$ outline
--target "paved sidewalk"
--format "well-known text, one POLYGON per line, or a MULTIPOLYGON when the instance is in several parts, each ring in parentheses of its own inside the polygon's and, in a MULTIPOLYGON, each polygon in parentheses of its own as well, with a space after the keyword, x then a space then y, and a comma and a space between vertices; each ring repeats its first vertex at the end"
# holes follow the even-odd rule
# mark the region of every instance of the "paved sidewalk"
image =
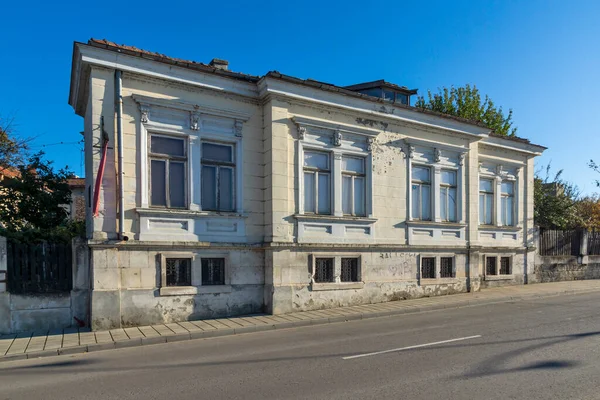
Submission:
POLYGON ((479 292, 391 302, 280 315, 257 315, 241 317, 192 321, 92 332, 88 329, 69 328, 65 330, 32 332, 0 336, 0 362, 13 360, 70 354, 179 341, 270 330, 349 321, 418 312, 538 298, 559 295, 600 291, 600 280, 590 280, 505 287, 501 288, 485 289, 479 292))

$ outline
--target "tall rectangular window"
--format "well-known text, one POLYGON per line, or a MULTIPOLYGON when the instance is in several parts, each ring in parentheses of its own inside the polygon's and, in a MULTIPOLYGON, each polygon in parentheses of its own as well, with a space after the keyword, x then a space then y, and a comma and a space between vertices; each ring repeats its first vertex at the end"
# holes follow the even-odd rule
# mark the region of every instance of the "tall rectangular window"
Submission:
POLYGON ((235 211, 235 184, 234 180, 235 172, 234 145, 202 142, 201 177, 201 205, 203 210, 216 211, 235 211))
POLYGON ((497 275, 497 257, 485 257, 486 263, 485 261, 486 271, 486 275, 497 275))
POLYGON ((187 160, 186 143, 186 139, 152 134, 150 136, 150 150, 149 154, 150 168, 150 205, 156 207, 179 208, 186 208, 187 204, 186 199, 186 190, 187 186, 186 171, 187 160))
POLYGON ((442 221, 453 222, 457 222, 457 175, 456 171, 448 170, 441 170, 440 195, 440 212, 442 221))
POLYGON ((510 181, 503 181, 501 185, 501 224, 505 226, 514 226, 514 182, 510 181))
POLYGON ((365 165, 364 158, 342 156, 342 210, 345 215, 361 216, 365 216, 365 165))
POLYGON ((492 225, 493 223, 494 193, 493 187, 494 183, 493 180, 487 179, 480 179, 479 206, 479 219, 480 225, 492 225))
POLYGON ((318 214, 331 214, 331 178, 330 157, 329 153, 322 152, 304 151, 304 158, 304 212, 318 214))
POLYGON ((431 220, 431 185, 430 168, 417 166, 412 166, 412 219, 419 220, 431 220))

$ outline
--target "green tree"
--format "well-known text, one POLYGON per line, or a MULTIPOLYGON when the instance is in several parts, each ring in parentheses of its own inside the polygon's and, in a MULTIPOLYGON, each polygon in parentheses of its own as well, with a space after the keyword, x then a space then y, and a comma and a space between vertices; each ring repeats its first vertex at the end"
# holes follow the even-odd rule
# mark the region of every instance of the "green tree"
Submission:
POLYGON ((51 162, 43 159, 43 154, 41 152, 30 157, 27 164, 18 165, 19 176, 12 178, 6 177, 0 184, 0 223, 3 227, 1 234, 8 236, 32 240, 53 238, 57 235, 69 240, 80 228, 69 223, 68 214, 65 205, 70 203, 71 192, 66 180, 74 175, 67 169, 54 170, 51 162))
POLYGON ((546 171, 544 177, 538 170, 534 179, 534 220, 536 225, 546 229, 571 229, 582 227, 584 223, 578 209, 579 199, 580 193, 576 186, 562 178, 562 170, 558 171, 553 177, 550 173, 552 167, 549 165, 541 171, 546 171))
POLYGON ((415 107, 464 118, 482 123, 491 129, 497 134, 507 136, 515 136, 517 128, 513 126, 512 115, 511 109, 505 117, 502 107, 497 107, 491 99, 486 95, 483 99, 477 87, 468 84, 463 87, 454 87, 438 89, 438 93, 433 93, 428 90, 427 101, 423 96, 419 96, 416 102, 415 107))

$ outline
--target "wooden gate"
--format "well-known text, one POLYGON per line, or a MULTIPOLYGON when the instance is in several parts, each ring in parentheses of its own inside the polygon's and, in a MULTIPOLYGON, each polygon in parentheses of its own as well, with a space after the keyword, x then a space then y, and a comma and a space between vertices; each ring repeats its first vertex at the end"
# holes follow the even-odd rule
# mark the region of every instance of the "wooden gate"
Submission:
POLYGON ((67 292, 72 289, 72 249, 70 244, 52 243, 19 243, 8 239, 7 244, 7 284, 9 292, 17 294, 32 293, 48 293, 67 292))

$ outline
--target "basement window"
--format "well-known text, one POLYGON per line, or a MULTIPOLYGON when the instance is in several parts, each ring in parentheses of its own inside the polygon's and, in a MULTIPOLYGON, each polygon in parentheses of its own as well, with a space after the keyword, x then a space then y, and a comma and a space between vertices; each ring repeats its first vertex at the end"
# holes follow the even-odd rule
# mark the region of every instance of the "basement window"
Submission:
POLYGON ((511 267, 511 258, 509 257, 501 257, 500 260, 500 275, 510 275, 512 274, 511 267))
POLYGON ((455 277, 454 262, 453 263, 454 259, 453 257, 441 257, 440 260, 440 277, 443 278, 453 278, 455 277))
POLYGON ((175 286, 191 286, 191 259, 187 258, 166 258, 166 286, 172 287, 175 286))
POLYGON ((341 273, 340 277, 342 282, 359 282, 359 258, 341 258, 341 273))
POLYGON ((424 279, 434 279, 436 278, 435 267, 435 257, 422 257, 421 260, 421 278, 424 279))
POLYGON ((202 273, 202 285, 225 285, 225 258, 201 258, 202 273))
POLYGON ((497 257, 486 257, 486 275, 497 275, 496 267, 497 261, 497 257))
POLYGON ((315 261, 314 282, 319 283, 334 282, 334 258, 317 258, 315 261))

